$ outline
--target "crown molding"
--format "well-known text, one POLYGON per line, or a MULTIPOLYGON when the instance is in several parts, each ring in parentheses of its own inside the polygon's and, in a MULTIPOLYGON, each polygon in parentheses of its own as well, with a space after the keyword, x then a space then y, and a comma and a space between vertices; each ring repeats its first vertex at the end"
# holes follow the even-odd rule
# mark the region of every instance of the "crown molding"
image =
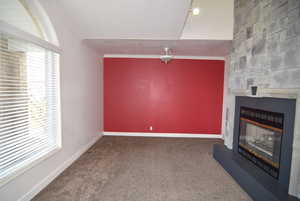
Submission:
MULTIPOLYGON (((160 55, 151 55, 133 54, 104 54, 103 58, 159 58, 162 56, 160 55)), ((225 57, 219 57, 201 56, 173 56, 174 59, 185 59, 202 60, 225 60, 225 57)))

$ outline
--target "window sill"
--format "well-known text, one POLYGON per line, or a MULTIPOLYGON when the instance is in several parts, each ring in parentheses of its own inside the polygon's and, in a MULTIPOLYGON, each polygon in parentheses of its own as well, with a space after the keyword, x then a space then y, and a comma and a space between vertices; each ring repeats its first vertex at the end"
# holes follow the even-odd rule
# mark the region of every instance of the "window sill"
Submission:
POLYGON ((29 160, 25 161, 17 167, 11 170, 11 173, 8 174, 3 176, 4 177, 0 177, 0 187, 4 186, 6 184, 14 179, 27 171, 37 165, 41 162, 47 159, 58 152, 62 148, 59 146, 57 146, 44 153, 42 153, 36 158, 29 160))

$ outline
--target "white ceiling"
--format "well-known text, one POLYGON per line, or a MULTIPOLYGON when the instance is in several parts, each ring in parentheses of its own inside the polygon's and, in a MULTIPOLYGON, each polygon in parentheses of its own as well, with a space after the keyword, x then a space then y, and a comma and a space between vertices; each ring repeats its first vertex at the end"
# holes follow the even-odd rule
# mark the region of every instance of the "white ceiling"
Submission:
POLYGON ((232 40, 233 32, 233 14, 234 0, 155 0, 90 0, 86 1, 82 0, 52 0, 53 3, 58 4, 65 16, 71 20, 71 24, 75 27, 76 31, 85 39, 145 39, 166 40, 187 39, 214 40, 232 40), (191 7, 196 7, 200 8, 200 15, 194 17, 190 11, 191 7))
POLYGON ((85 43, 94 48, 101 54, 116 54, 139 55, 159 55, 163 53, 163 48, 167 47, 171 48, 173 55, 186 56, 202 56, 223 57, 229 54, 230 44, 231 46, 231 41, 221 40, 113 40, 115 39, 108 40, 99 39, 95 40, 85 40, 85 43))
POLYGON ((20 29, 27 32, 32 34, 38 37, 42 37, 42 34, 38 27, 33 21, 31 17, 28 13, 27 11, 21 3, 17 0, 0 0, 0 20, 4 21, 4 22, 19 28, 20 29))
POLYGON ((234 11, 233 13, 234 5, 234 0, 193 0, 193 7, 197 7, 200 8, 200 15, 194 16, 190 13, 186 22, 185 27, 182 34, 181 39, 190 39, 223 40, 233 40, 233 21, 234 15, 233 17, 234 11))
POLYGON ((82 0, 53 0, 50 2, 57 5, 65 17, 69 24, 86 42, 90 46, 96 49, 102 54, 149 54, 154 55, 161 54, 164 47, 168 47, 172 48, 175 55, 190 56, 224 56, 228 54, 233 31, 233 0, 192 0, 152 0, 90 0, 86 1, 82 0), (192 16, 190 11, 191 7, 191 3, 200 8, 200 16, 192 16), (180 40, 182 39, 191 39, 189 40, 180 40))
POLYGON ((191 0, 90 0, 86 1, 82 0, 61 0, 59 1, 54 1, 64 10, 65 14, 69 16, 73 24, 79 31, 82 38, 121 39, 179 39, 181 35, 188 12, 190 6, 191 0))

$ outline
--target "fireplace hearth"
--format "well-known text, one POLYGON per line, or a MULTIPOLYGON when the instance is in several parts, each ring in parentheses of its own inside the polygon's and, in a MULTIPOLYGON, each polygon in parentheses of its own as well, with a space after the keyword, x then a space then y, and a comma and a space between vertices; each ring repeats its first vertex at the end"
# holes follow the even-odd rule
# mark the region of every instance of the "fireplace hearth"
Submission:
POLYGON ((295 197, 288 194, 289 190, 293 145, 294 126, 296 106, 296 100, 292 99, 263 97, 236 96, 235 103, 234 131, 233 138, 233 150, 228 149, 223 145, 215 145, 213 153, 214 157, 224 168, 243 188, 255 201, 284 201, 299 200, 295 197))

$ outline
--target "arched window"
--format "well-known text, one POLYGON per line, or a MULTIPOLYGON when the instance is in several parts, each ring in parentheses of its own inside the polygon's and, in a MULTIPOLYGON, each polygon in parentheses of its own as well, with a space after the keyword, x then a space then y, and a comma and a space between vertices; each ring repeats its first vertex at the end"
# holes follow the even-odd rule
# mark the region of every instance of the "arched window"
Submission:
POLYGON ((56 151, 61 147, 60 114, 59 71, 59 56, 60 50, 57 44, 57 40, 51 24, 39 6, 37 1, 31 0, 0 0, 0 185, 5 183, 15 176, 19 174, 56 151))

